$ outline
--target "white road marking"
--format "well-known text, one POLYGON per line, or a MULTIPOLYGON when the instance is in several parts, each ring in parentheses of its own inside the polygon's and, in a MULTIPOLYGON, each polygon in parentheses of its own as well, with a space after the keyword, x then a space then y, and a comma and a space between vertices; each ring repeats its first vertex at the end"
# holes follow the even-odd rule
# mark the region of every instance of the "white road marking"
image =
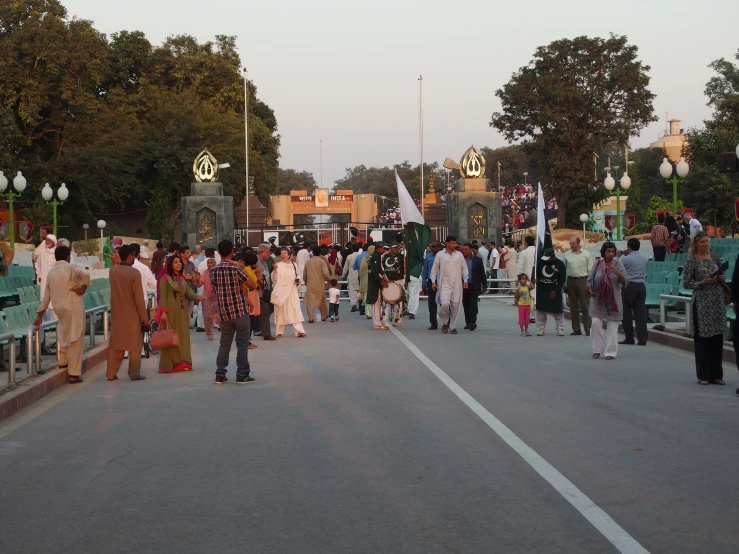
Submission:
POLYGON ((647 550, 643 547, 604 511, 556 469, 471 396, 441 369, 429 359, 409 340, 395 328, 390 328, 393 334, 448 388, 481 419, 527 463, 577 510, 610 542, 623 554, 648 554, 647 550))

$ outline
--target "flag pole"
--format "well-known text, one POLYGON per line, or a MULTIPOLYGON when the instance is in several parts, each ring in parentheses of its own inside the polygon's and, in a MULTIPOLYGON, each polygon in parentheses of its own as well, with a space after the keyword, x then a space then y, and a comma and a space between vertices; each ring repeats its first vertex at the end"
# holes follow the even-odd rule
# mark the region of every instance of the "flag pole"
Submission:
POLYGON ((424 179, 423 156, 423 96, 422 92, 423 78, 420 74, 419 79, 419 140, 420 162, 420 194, 421 214, 425 220, 424 209, 424 179))

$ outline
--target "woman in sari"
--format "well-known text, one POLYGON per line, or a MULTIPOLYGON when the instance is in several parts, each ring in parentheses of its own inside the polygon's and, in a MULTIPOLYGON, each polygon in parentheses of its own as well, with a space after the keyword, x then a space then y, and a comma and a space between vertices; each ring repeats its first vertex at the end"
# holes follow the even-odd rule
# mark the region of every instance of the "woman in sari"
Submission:
POLYGON ((625 269, 623 263, 616 256, 616 245, 612 242, 605 242, 601 248, 601 258, 595 262, 587 280, 588 292, 590 296, 591 336, 593 351, 593 358, 599 358, 602 352, 607 360, 611 360, 616 357, 618 348, 618 326, 623 319, 623 311, 621 285, 625 283, 625 269))
POLYGON ((167 272, 160 282, 160 289, 159 306, 157 312, 157 319, 161 328, 167 326, 172 327, 179 337, 179 345, 160 350, 159 367, 159 373, 169 373, 192 370, 192 360, 190 342, 190 322, 188 301, 199 301, 203 299, 197 296, 183 276, 183 263, 179 255, 172 255, 167 260, 167 272))
POLYGON ((277 338, 282 337, 285 325, 292 325, 296 336, 301 338, 306 336, 302 323, 304 319, 301 311, 299 295, 300 285, 300 280, 297 268, 297 264, 290 259, 290 251, 284 246, 280 252, 281 260, 273 265, 272 281, 273 287, 271 299, 275 307, 274 313, 277 338))

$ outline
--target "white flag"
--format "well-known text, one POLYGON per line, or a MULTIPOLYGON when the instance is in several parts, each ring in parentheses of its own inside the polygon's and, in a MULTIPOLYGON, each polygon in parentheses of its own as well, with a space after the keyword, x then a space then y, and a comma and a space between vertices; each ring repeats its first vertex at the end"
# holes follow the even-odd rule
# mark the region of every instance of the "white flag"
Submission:
POLYGON ((395 169, 395 175, 398 192, 399 204, 402 221, 403 224, 414 223, 425 224, 425 220, 416 205, 406 187, 395 169))

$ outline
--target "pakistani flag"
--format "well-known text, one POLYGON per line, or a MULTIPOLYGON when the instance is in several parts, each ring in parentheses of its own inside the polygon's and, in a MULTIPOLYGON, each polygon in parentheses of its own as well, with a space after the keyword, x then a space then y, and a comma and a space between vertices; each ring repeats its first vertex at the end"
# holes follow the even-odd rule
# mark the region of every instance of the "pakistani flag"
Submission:
POLYGON ((408 275, 419 278, 423 267, 426 246, 430 237, 431 231, 415 204, 406 187, 395 170, 401 216, 404 227, 406 254, 406 263, 408 275))
MULTIPOLYGON (((546 216, 544 196, 540 182, 538 188, 537 226, 537 254, 535 264, 535 268, 536 268, 543 254, 543 250, 547 248, 553 248, 551 233, 548 220, 546 216)), ((536 278, 536 273, 534 273, 534 278, 536 278)))

